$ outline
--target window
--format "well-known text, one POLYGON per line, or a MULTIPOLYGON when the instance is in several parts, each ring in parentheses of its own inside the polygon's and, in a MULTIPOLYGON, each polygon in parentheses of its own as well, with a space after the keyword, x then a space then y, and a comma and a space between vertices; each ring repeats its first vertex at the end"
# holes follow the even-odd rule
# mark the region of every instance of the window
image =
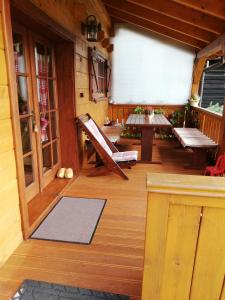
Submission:
POLYGON ((223 110, 223 106, 225 95, 225 63, 222 57, 218 57, 213 59, 207 60, 205 66, 201 80, 200 89, 201 103, 201 107, 205 108, 218 113, 222 114, 223 110))
POLYGON ((111 70, 107 60, 96 50, 89 47, 88 52, 89 74, 89 80, 90 96, 92 101, 96 101, 105 100, 109 95, 109 90, 110 86, 109 82, 110 78, 109 73, 111 70))

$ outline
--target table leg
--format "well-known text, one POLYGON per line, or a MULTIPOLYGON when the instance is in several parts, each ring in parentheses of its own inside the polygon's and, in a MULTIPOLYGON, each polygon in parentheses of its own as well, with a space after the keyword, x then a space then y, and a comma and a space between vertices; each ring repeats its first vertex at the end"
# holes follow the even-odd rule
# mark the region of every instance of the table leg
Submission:
POLYGON ((152 127, 144 127, 142 128, 141 145, 141 160, 144 162, 152 162, 152 152, 153 142, 154 128, 152 127))

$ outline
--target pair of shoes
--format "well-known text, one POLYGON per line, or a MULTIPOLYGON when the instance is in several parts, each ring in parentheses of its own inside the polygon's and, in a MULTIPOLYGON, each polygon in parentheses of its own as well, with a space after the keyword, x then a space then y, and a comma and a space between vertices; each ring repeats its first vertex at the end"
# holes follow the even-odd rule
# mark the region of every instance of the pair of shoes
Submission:
POLYGON ((69 179, 73 178, 73 170, 70 168, 65 169, 67 168, 60 168, 58 172, 57 173, 57 178, 65 178, 69 179))

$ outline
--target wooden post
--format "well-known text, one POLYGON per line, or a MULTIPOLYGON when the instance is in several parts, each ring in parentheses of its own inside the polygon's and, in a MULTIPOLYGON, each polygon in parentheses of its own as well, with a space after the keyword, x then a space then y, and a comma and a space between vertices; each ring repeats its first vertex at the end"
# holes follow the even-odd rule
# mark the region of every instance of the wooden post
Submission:
POLYGON ((220 144, 219 153, 221 154, 225 154, 225 98, 224 100, 224 104, 223 115, 221 127, 220 144))
POLYGON ((194 65, 193 74, 193 81, 191 94, 193 95, 198 93, 199 89, 199 86, 201 78, 205 64, 206 60, 206 57, 201 57, 203 58, 197 58, 194 65))

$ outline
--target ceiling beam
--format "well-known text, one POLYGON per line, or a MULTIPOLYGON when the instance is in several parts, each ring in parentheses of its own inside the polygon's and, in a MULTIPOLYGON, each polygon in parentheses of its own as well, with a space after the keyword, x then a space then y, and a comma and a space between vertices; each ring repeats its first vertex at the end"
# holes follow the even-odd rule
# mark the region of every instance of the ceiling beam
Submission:
POLYGON ((160 35, 166 36, 167 38, 171 38, 182 43, 190 46, 195 49, 201 49, 206 46, 206 43, 200 41, 195 39, 196 38, 189 37, 182 34, 173 30, 159 25, 143 19, 137 17, 110 7, 107 7, 109 14, 114 18, 123 22, 129 23, 145 29, 149 31, 152 31, 157 33, 160 35))
MULTIPOLYGON (((217 18, 195 10, 191 8, 187 7, 184 8, 184 6, 178 3, 176 3, 170 0, 127 0, 127 2, 134 3, 143 7, 154 10, 168 16, 172 17, 176 19, 206 30, 219 35, 225 32, 225 23, 220 21, 222 20, 217 18)), ((120 0, 123 1, 125 0, 120 0)))
POLYGON ((221 19, 225 20, 225 1, 217 0, 202 0, 198 1, 194 0, 174 0, 172 1, 181 4, 199 11, 216 17, 221 19))
POLYGON ((198 52, 197 57, 198 59, 204 57, 210 57, 210 56, 219 52, 223 53, 224 55, 223 51, 225 51, 225 46, 224 48, 225 42, 225 34, 222 35, 210 44, 208 45, 200 51, 198 52))
POLYGON ((160 12, 153 11, 137 5, 132 3, 127 2, 118 0, 103 0, 103 3, 108 7, 112 7, 128 13, 135 16, 148 20, 154 23, 176 31, 181 33, 195 38, 201 41, 208 43, 216 39, 218 36, 212 33, 205 30, 175 19, 161 14, 160 12))

